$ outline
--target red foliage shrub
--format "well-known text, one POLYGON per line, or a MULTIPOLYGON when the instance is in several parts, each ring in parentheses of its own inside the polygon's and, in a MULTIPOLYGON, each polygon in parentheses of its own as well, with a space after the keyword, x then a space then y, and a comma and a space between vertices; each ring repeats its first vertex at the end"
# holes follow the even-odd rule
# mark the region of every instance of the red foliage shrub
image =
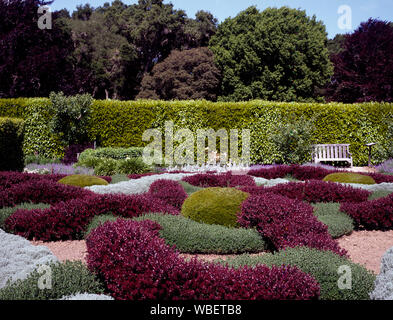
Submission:
POLYGON ((249 171, 247 175, 268 179, 272 179, 283 178, 289 174, 291 174, 292 168, 291 166, 285 165, 279 165, 271 168, 267 168, 255 169, 249 171))
POLYGON ((226 187, 249 186, 257 186, 254 180, 251 176, 247 175, 235 175, 230 172, 226 172, 228 173, 220 174, 205 173, 203 174, 197 174, 183 178, 182 180, 192 185, 200 187, 226 187))
POLYGON ((391 175, 382 174, 378 173, 370 173, 366 175, 368 175, 372 177, 375 181, 377 184, 384 183, 393 183, 393 176, 391 175))
POLYGON ((357 229, 374 230, 393 230, 393 195, 388 195, 390 196, 370 201, 359 203, 341 203, 341 210, 346 213, 354 220, 355 226, 357 229))
POLYGON ((287 266, 269 268, 261 265, 254 268, 246 267, 235 269, 225 267, 220 265, 203 263, 196 260, 185 261, 158 236, 159 225, 150 221, 141 222, 118 220, 114 222, 108 222, 93 231, 86 241, 88 251, 87 262, 91 271, 95 272, 103 279, 108 290, 114 298, 121 300, 144 300, 148 299, 173 300, 200 300, 273 299, 317 299, 319 295, 319 287, 315 279, 296 268, 287 266))
POLYGON ((267 193, 259 196, 251 195, 242 205, 242 211, 238 219, 239 223, 245 228, 255 227, 262 236, 267 239, 274 245, 276 249, 283 249, 287 247, 306 246, 322 250, 330 250, 340 255, 345 256, 346 254, 345 250, 340 249, 336 241, 332 239, 328 232, 327 226, 320 222, 313 213, 313 209, 310 205, 297 200, 293 200, 283 196, 267 193))
POLYGON ((45 241, 68 240, 76 240, 81 238, 82 232, 86 230, 88 224, 94 216, 111 213, 117 216, 131 218, 152 212, 164 212, 172 214, 178 214, 179 210, 148 194, 127 196, 125 195, 96 195, 92 194, 81 199, 75 199, 65 202, 60 202, 50 208, 41 210, 41 209, 29 211, 27 210, 18 210, 5 221, 5 225, 6 229, 24 237, 28 239, 34 239, 45 241))
POLYGON ((178 182, 170 180, 156 180, 150 187, 149 192, 152 197, 159 199, 172 206, 180 210, 184 201, 187 197, 187 194, 182 186, 178 182))
POLYGON ((312 203, 327 202, 360 202, 367 201, 370 194, 368 191, 351 187, 352 186, 345 186, 331 182, 327 182, 314 180, 310 180, 303 183, 293 182, 277 185, 273 187, 242 187, 241 190, 250 194, 257 195, 268 193, 272 193, 287 197, 291 199, 295 199, 305 201, 312 203))

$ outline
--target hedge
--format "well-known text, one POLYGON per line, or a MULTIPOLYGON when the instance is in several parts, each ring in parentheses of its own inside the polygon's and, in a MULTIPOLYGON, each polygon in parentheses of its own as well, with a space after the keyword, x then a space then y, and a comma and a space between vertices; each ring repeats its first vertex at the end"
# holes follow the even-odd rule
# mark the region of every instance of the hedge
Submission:
MULTIPOLYGON (((100 146, 122 147, 137 146, 142 147, 146 145, 142 140, 142 134, 146 129, 155 128, 164 128, 165 121, 172 120, 176 130, 180 128, 189 128, 194 132, 201 128, 210 128, 217 130, 222 128, 231 129, 251 129, 251 161, 261 163, 272 163, 281 158, 278 151, 270 140, 271 135, 275 132, 277 122, 288 122, 290 118, 298 119, 302 117, 315 120, 316 130, 313 136, 313 143, 350 143, 355 165, 362 165, 368 163, 368 153, 364 143, 374 142, 378 145, 374 149, 373 162, 382 162, 388 158, 387 131, 387 123, 380 119, 391 119, 393 111, 393 104, 381 103, 348 104, 332 103, 328 104, 308 103, 285 103, 258 101, 254 101, 234 103, 229 102, 187 101, 149 101, 145 100, 131 101, 107 101, 95 100, 92 105, 92 118, 89 130, 90 139, 97 140, 100 146)), ((44 106, 49 103, 49 99, 2 99, 0 103, 0 116, 17 116, 26 117, 27 106, 34 104, 40 104, 44 106)))
POLYGON ((23 141, 24 133, 24 122, 22 119, 12 118, 0 118, 0 171, 22 171, 24 167, 23 141))

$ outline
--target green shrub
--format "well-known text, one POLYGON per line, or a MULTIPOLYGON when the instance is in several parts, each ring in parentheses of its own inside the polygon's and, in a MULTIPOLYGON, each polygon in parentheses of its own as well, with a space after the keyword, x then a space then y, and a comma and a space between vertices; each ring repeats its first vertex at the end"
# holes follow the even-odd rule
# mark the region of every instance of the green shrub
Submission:
POLYGON ((340 203, 319 203, 317 204, 313 204, 314 209, 314 213, 321 222, 328 226, 328 231, 331 236, 335 239, 342 237, 342 236, 351 234, 354 229, 353 219, 346 214, 340 211, 340 203))
POLYGON ((111 176, 117 174, 118 160, 108 159, 100 159, 93 168, 94 168, 94 173, 95 175, 106 176, 111 176))
POLYGON ((108 147, 106 148, 100 148, 93 150, 92 155, 97 157, 100 158, 108 158, 118 160, 124 160, 128 158, 137 158, 142 157, 143 153, 143 148, 139 147, 121 148, 108 147))
POLYGON ((203 188, 195 186, 192 185, 184 181, 178 181, 183 187, 185 191, 188 195, 190 195, 198 191, 203 189, 203 188))
POLYGON ((21 209, 28 210, 41 209, 45 209, 50 207, 50 205, 42 203, 38 204, 28 203, 23 203, 14 207, 5 207, 0 209, 0 228, 4 230, 5 228, 4 223, 7 218, 13 214, 16 210, 21 209))
POLYGON ((60 183, 66 185, 81 187, 86 187, 96 185, 108 185, 107 181, 101 178, 95 176, 87 175, 69 175, 59 180, 58 183, 60 183))
POLYGON ((25 121, 25 132, 23 144, 24 155, 35 155, 37 154, 41 157, 62 159, 64 156, 64 152, 65 146, 56 135, 52 133, 49 126, 49 122, 52 116, 49 107, 50 103, 49 100, 37 99, 31 99, 32 103, 27 106, 25 121))
POLYGON ((247 198, 249 194, 233 188, 208 188, 196 192, 187 198, 183 204, 181 212, 183 216, 195 221, 208 224, 215 224, 230 227, 238 227, 237 216, 241 209, 241 205, 247 198))
POLYGON ((104 290, 103 286, 81 261, 75 262, 66 261, 65 263, 52 263, 48 265, 51 269, 52 281, 52 289, 40 289, 37 284, 40 278, 43 274, 38 272, 38 270, 33 272, 24 280, 18 280, 4 288, 0 289, 0 300, 44 300, 59 299, 63 297, 80 293, 103 294, 104 290))
POLYGON ((296 266, 304 272, 309 274, 317 280, 321 288, 321 292, 320 299, 325 300, 369 300, 369 294, 374 288, 375 275, 364 267, 338 255, 330 251, 320 251, 316 249, 304 247, 288 248, 277 253, 273 254, 267 254, 256 257, 252 257, 248 255, 243 255, 221 263, 237 267, 245 265, 254 266, 258 264, 263 264, 270 267, 274 265, 278 266, 285 265, 289 265, 296 266), (342 266, 349 266, 352 274, 352 289, 347 289, 341 290, 338 285, 338 281, 343 274, 339 274, 339 268, 342 266))
POLYGON ((84 233, 84 239, 86 239, 93 230, 97 228, 103 224, 108 221, 115 221, 119 218, 109 213, 108 214, 100 215, 94 217, 90 222, 85 232, 84 233))
POLYGON ((393 193, 391 191, 379 190, 374 192, 369 196, 369 200, 374 200, 382 198, 389 196, 389 195, 393 193))
POLYGON ((49 127, 52 133, 57 134, 65 145, 82 144, 89 141, 88 126, 90 119, 91 110, 90 109, 93 99, 90 94, 74 95, 76 96, 66 97, 62 92, 58 93, 52 92, 49 97, 51 102, 49 109, 53 115, 49 122, 49 127))
POLYGON ((273 134, 271 137, 273 143, 276 147, 280 155, 279 159, 277 159, 280 163, 289 164, 301 164, 310 160, 312 148, 312 135, 315 128, 312 121, 308 121, 303 118, 289 123, 277 123, 277 133, 273 134))
POLYGON ((157 214, 150 214, 142 217, 134 218, 138 221, 145 220, 151 220, 156 222, 161 225, 162 229, 160 232, 161 237, 165 239, 167 244, 172 246, 175 245, 177 250, 183 253, 198 254, 233 254, 259 252, 266 250, 266 245, 257 231, 253 229, 233 228, 229 228, 218 225, 212 225, 196 222, 182 216, 178 216, 157 214))
POLYGON ((121 160, 117 160, 116 173, 119 174, 140 174, 148 172, 152 169, 147 165, 143 162, 142 158, 128 158, 130 159, 121 160))
POLYGON ((326 176, 323 180, 324 181, 328 181, 342 183, 366 184, 370 185, 376 183, 372 177, 360 174, 354 173, 347 172, 343 173, 333 173, 326 176))
POLYGON ((23 171, 24 165, 23 140, 24 138, 24 122, 22 119, 10 118, 0 118, 0 171, 23 171))

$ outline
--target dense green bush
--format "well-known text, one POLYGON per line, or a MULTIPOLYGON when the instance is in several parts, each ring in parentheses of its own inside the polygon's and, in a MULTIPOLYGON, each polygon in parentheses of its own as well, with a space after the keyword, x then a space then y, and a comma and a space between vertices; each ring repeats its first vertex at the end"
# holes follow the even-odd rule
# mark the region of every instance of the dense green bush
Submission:
POLYGON ((59 180, 58 183, 60 183, 66 185, 81 187, 86 187, 96 185, 108 185, 107 181, 101 178, 95 176, 87 175, 69 175, 59 180))
POLYGON ((22 171, 24 167, 24 155, 23 151, 24 129, 24 123, 23 119, 11 118, 0 118, 0 171, 22 171))
POLYGON ((59 299, 63 297, 80 293, 102 294, 104 290, 103 286, 81 261, 75 262, 66 261, 65 263, 52 263, 48 266, 51 268, 52 282, 52 289, 40 289, 37 284, 42 275, 37 270, 33 272, 24 280, 18 280, 4 288, 0 289, 0 300, 44 300, 59 299))
POLYGON ((94 171, 95 175, 106 176, 110 176, 118 174, 142 174, 150 171, 151 167, 145 164, 141 158, 133 158, 122 160, 116 160, 108 158, 102 158, 95 162, 94 171))
POLYGON ((25 155, 39 155, 40 157, 61 159, 64 155, 64 150, 65 146, 57 136, 52 133, 49 126, 49 122, 52 116, 51 112, 49 110, 50 100, 32 99, 26 110, 25 123, 25 131, 23 147, 25 155))
MULTIPOLYGON (((388 129, 387 124, 381 120, 389 117, 393 111, 393 104, 385 103, 344 104, 338 103, 321 104, 315 103, 286 103, 259 101, 232 103, 200 101, 122 101, 94 100, 91 109, 91 119, 89 123, 89 137, 91 141, 97 140, 102 147, 123 147, 136 146, 143 147, 152 141, 142 142, 142 135, 146 129, 157 128, 163 132, 165 121, 172 120, 176 130, 180 128, 188 128, 195 133, 197 129, 210 128, 217 130, 222 128, 231 129, 251 129, 251 161, 259 163, 270 164, 280 159, 280 154, 270 137, 275 133, 277 123, 288 123, 303 118, 307 120, 313 119, 315 127, 312 137, 313 143, 351 143, 350 148, 354 158, 354 166, 367 164, 368 158, 367 148, 363 145, 368 141, 376 142, 378 147, 373 154, 373 163, 378 163, 388 159, 389 152, 388 129)), ((44 109, 30 121, 34 131, 25 133, 26 147, 30 154, 36 151, 42 154, 51 150, 51 157, 59 151, 63 153, 64 146, 58 144, 52 145, 53 138, 47 131, 49 119, 44 116, 50 103, 49 99, 11 100, 0 100, 0 114, 4 116, 15 115, 12 106, 19 110, 18 114, 26 119, 26 107, 39 104, 44 109), (6 106, 1 110, 2 104, 6 106)))
POLYGON ((49 109, 53 116, 51 118, 49 122, 49 127, 52 133, 57 134, 65 145, 80 144, 88 142, 88 126, 90 119, 91 110, 90 109, 93 99, 90 94, 74 95, 76 96, 66 97, 62 92, 58 93, 52 92, 49 97, 51 102, 49 109))
POLYGON ((41 209, 45 209, 50 207, 50 205, 42 203, 40 204, 27 203, 23 203, 14 207, 5 207, 0 209, 0 229, 5 229, 4 223, 7 218, 13 214, 16 210, 21 209, 28 210, 41 209))
POLYGON ((61 160, 57 158, 49 158, 43 157, 39 155, 28 155, 26 156, 25 157, 25 166, 29 165, 30 164, 37 164, 41 165, 52 164, 60 164, 61 162, 61 160))
POLYGON ((87 149, 81 153, 79 160, 82 161, 85 159, 92 157, 103 158, 108 158, 118 160, 123 160, 129 158, 135 158, 142 157, 143 153, 143 148, 139 147, 122 148, 106 147, 107 148, 87 149))
POLYGON ((328 232, 334 239, 342 237, 342 236, 351 234, 354 229, 353 219, 346 214, 340 211, 340 203, 319 203, 317 204, 313 204, 314 209, 314 213, 321 222, 328 226, 328 232))
POLYGON ((209 224, 213 224, 222 225, 228 227, 238 227, 237 216, 241 209, 241 204, 246 200, 249 195, 246 193, 233 188, 207 188, 194 193, 187 198, 183 204, 181 212, 183 216, 198 222, 209 224))
POLYGON ((317 280, 321 288, 321 292, 320 299, 325 300, 369 300, 369 294, 374 288, 375 275, 364 267, 338 255, 330 251, 318 251, 320 250, 304 247, 288 248, 277 253, 273 254, 267 254, 256 257, 252 257, 248 255, 244 255, 234 258, 222 263, 237 267, 245 265, 255 266, 257 264, 263 264, 269 266, 293 265, 301 269, 302 271, 311 275, 317 280), (352 274, 352 289, 347 289, 341 290, 338 285, 338 280, 344 274, 339 274, 339 268, 342 266, 349 266, 352 274))
POLYGON ((327 181, 343 183, 365 184, 374 184, 376 183, 374 179, 372 177, 365 175, 354 173, 347 172, 343 173, 333 173, 326 176, 323 180, 323 181, 327 181))
POLYGON ((276 147, 280 154, 279 162, 286 164, 301 164, 311 160, 312 142, 312 134, 315 129, 313 123, 304 119, 300 119, 300 120, 288 123, 281 123, 277 124, 277 133, 273 134, 271 138, 273 143, 276 147))

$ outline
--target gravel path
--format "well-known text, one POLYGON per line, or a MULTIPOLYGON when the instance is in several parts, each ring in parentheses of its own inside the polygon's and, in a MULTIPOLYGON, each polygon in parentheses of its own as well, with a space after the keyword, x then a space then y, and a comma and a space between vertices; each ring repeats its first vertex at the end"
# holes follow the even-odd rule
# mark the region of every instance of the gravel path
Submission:
MULTIPOLYGON (((352 261, 359 264, 363 265, 368 269, 373 271, 378 275, 380 270, 381 259, 384 254, 389 248, 393 247, 393 231, 381 232, 383 231, 358 231, 349 236, 346 236, 338 240, 341 247, 347 250, 352 261)), ((52 242, 48 243, 38 242, 32 242, 33 245, 47 246, 60 261, 71 260, 78 260, 85 261, 87 251, 85 241, 68 241, 66 242, 52 242)), ((199 255, 181 254, 185 259, 189 259, 195 256, 199 259, 206 261, 212 261, 219 258, 226 259, 234 255, 199 255)), ((260 253, 255 255, 260 255, 264 253, 260 253)))

